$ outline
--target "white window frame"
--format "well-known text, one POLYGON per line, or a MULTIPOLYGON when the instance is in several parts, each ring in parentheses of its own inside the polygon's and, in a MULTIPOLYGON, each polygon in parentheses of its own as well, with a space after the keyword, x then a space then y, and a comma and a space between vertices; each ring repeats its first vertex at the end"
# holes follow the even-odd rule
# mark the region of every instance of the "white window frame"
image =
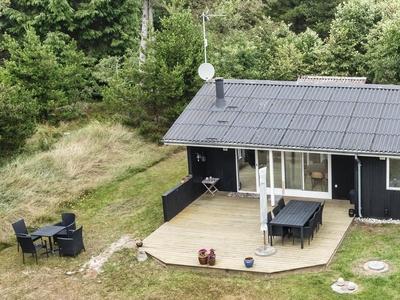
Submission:
MULTIPOLYGON (((397 186, 391 186, 390 169, 390 161, 393 160, 400 160, 400 158, 387 158, 386 161, 386 167, 387 165, 386 172, 386 188, 387 190, 391 190, 400 191, 400 186, 396 187, 397 186)), ((400 182, 400 177, 398 180, 399 184, 400 182)))
POLYGON ((237 160, 239 160, 243 158, 243 154, 244 150, 243 148, 239 148, 235 149, 237 150, 237 160))

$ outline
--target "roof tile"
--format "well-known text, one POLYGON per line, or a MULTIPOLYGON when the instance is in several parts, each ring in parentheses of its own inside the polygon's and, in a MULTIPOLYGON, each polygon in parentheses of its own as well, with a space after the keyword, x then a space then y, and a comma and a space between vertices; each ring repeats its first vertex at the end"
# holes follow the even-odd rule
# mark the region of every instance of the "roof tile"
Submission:
POLYGON ((219 147, 239 147, 258 149, 272 149, 310 151, 328 151, 338 153, 360 153, 400 155, 400 86, 391 85, 357 84, 356 80, 349 82, 330 81, 322 82, 288 82, 253 80, 224 80, 226 106, 222 107, 215 107, 216 97, 215 84, 212 80, 206 82, 162 139, 166 144, 201 145, 219 147))

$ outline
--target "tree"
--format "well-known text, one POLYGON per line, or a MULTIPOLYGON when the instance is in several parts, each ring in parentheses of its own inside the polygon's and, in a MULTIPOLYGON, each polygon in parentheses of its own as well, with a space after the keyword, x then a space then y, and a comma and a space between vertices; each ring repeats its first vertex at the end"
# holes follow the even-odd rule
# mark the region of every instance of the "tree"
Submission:
POLYGON ((350 0, 339 5, 336 15, 331 28, 330 35, 326 42, 324 49, 325 60, 322 65, 321 72, 327 75, 344 76, 365 76, 364 71, 367 63, 364 56, 367 51, 366 45, 368 36, 371 29, 381 20, 382 16, 381 6, 377 4, 375 0, 350 0))
POLYGON ((56 122, 63 118, 76 113, 74 105, 79 101, 88 99, 91 95, 91 91, 86 91, 90 86, 91 81, 90 70, 91 61, 87 59, 81 51, 77 51, 75 42, 71 40, 68 36, 61 34, 49 33, 44 42, 40 41, 39 37, 32 28, 28 28, 26 34, 21 43, 6 34, 2 45, 10 54, 10 58, 4 62, 5 69, 4 74, 8 79, 12 86, 19 86, 31 91, 32 98, 36 99, 38 112, 36 113, 39 121, 51 120, 56 122))
POLYGON ((210 62, 214 67, 216 72, 216 76, 221 76, 229 78, 260 78, 260 73, 257 67, 258 50, 256 45, 258 38, 259 26, 263 25, 262 13, 264 6, 261 0, 247 1, 234 0, 230 1, 217 2, 207 1, 202 5, 196 5, 195 1, 191 1, 191 5, 196 7, 197 11, 192 14, 194 20, 200 23, 202 20, 201 15, 208 12, 205 26, 207 42, 207 62, 210 62))
POLYGON ((155 32, 155 37, 153 41, 148 41, 145 54, 147 59, 141 64, 139 71, 137 56, 133 53, 125 56, 121 69, 105 91, 105 101, 116 111, 123 114, 124 121, 139 126, 142 133, 156 140, 164 133, 191 99, 201 84, 197 71, 202 59, 202 48, 201 27, 193 24, 189 10, 161 19, 162 29, 155 32))
POLYGON ((242 30, 247 31, 263 23, 264 17, 263 11, 265 7, 262 0, 243 0, 221 1, 202 1, 204 2, 190 0, 190 7, 194 7, 192 11, 193 20, 203 21, 201 17, 203 12, 209 12, 210 18, 210 22, 207 22, 207 26, 208 30, 216 35, 219 34, 218 39, 220 40, 229 35, 231 31, 242 30), (218 15, 218 17, 214 17, 211 15, 218 15))
POLYGON ((388 9, 384 14, 384 18, 370 33, 368 37, 368 50, 365 56, 369 67, 366 71, 369 75, 370 80, 377 83, 394 84, 400 84, 400 20, 400 3, 396 2, 391 5, 388 5, 388 9))
POLYGON ((288 25, 282 22, 278 24, 267 18, 263 25, 248 31, 246 37, 249 38, 246 43, 236 44, 229 42, 225 48, 231 49, 239 54, 246 54, 240 56, 247 59, 240 61, 229 55, 218 59, 219 63, 223 58, 227 66, 231 69, 235 68, 240 71, 238 66, 242 66, 242 73, 246 74, 245 77, 238 77, 238 71, 234 78, 250 78, 261 79, 284 80, 296 80, 300 75, 317 73, 318 67, 318 62, 320 58, 323 42, 315 32, 309 29, 302 33, 297 35, 290 30, 288 25), (231 46, 232 44, 238 47, 231 46))
POLYGON ((280 0, 278 1, 269 1, 266 12, 275 22, 283 21, 290 26, 291 30, 298 34, 309 28, 318 33, 319 37, 325 39, 329 34, 330 24, 334 18, 337 5, 343 1, 341 0, 331 0, 327 1, 315 0, 280 0))
POLYGON ((220 77, 242 79, 260 79, 262 76, 261 70, 257 65, 259 62, 259 50, 257 47, 256 37, 254 35, 254 30, 244 32, 239 30, 232 30, 230 35, 228 35, 223 39, 218 41, 213 33, 209 32, 210 39, 208 52, 208 61, 211 62, 215 69, 216 77, 220 77))
POLYGON ((89 1, 83 0, 60 0, 56 1, 50 0, 37 1, 23 0, 11 1, 1 8, 0 21, 0 30, 7 33, 13 37, 19 39, 25 34, 25 28, 29 26, 34 29, 43 42, 49 32, 61 32, 68 35, 76 40, 78 49, 83 50, 86 54, 98 58, 108 55, 122 55, 127 48, 135 47, 139 38, 140 10, 141 0, 116 0, 112 1, 94 0, 89 1))
POLYGON ((140 49, 139 62, 142 63, 144 62, 146 58, 144 52, 146 51, 146 47, 147 41, 149 38, 149 26, 151 31, 153 27, 153 16, 152 1, 150 0, 143 0, 142 11, 142 21, 141 34, 140 49))
POLYGON ((10 86, 2 80, 4 82, 0 84, 0 157, 4 158, 10 156, 15 153, 23 147, 27 138, 31 137, 36 132, 36 125, 35 121, 36 111, 36 103, 29 91, 26 90, 17 86, 10 86))

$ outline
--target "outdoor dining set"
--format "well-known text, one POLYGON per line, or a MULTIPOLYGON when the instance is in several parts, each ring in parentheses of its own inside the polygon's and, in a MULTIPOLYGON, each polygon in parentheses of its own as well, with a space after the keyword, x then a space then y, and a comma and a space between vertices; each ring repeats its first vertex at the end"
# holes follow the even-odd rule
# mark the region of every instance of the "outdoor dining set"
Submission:
POLYGON ((310 240, 314 238, 314 233, 317 232, 322 224, 322 215, 325 202, 321 203, 319 202, 299 200, 290 200, 286 205, 283 198, 278 201, 278 205, 273 208, 272 212, 268 212, 267 223, 270 242, 272 247, 272 240, 274 236, 280 236, 282 239, 282 246, 284 243, 284 236, 292 237, 294 243, 294 238, 300 238, 301 242, 301 247, 303 250, 304 244, 304 239, 307 238, 310 246, 310 240), (274 218, 272 218, 272 214, 273 212, 274 218))
POLYGON ((36 264, 38 264, 38 258, 37 254, 39 250, 44 249, 41 254, 46 254, 48 258, 50 252, 53 256, 57 250, 59 252, 59 256, 65 255, 76 256, 81 250, 85 250, 82 235, 83 225, 76 229, 75 214, 66 212, 61 214, 61 221, 52 225, 48 225, 38 229, 30 234, 28 233, 28 229, 23 218, 17 221, 12 224, 17 240, 18 252, 21 248, 23 263, 25 263, 25 258, 24 254, 27 253, 32 254, 36 259, 36 264), (44 238, 48 237, 48 243, 44 238))

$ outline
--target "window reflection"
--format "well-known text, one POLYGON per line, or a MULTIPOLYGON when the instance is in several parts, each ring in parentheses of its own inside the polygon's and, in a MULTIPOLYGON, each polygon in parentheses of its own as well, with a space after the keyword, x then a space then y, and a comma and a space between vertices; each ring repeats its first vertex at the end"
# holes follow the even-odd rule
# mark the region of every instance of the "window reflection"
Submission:
POLYGON ((400 188, 400 159, 395 159, 391 158, 390 160, 389 158, 389 187, 395 187, 400 188))
POLYGON ((328 192, 328 160, 326 154, 305 153, 303 154, 304 168, 304 190, 313 191, 321 191, 328 192))
MULTIPOLYGON (((282 155, 284 164, 284 188, 287 189, 307 191, 328 192, 328 155, 324 154, 293 152, 272 151, 273 163, 274 185, 275 189, 282 189, 282 155)), ((257 192, 256 182, 258 177, 257 170, 264 167, 267 168, 266 178, 267 188, 271 187, 271 183, 269 154, 269 150, 244 150, 244 158, 238 152, 239 170, 240 190, 257 192)), ((398 161, 398 168, 399 188, 400 186, 400 158, 398 161)))

